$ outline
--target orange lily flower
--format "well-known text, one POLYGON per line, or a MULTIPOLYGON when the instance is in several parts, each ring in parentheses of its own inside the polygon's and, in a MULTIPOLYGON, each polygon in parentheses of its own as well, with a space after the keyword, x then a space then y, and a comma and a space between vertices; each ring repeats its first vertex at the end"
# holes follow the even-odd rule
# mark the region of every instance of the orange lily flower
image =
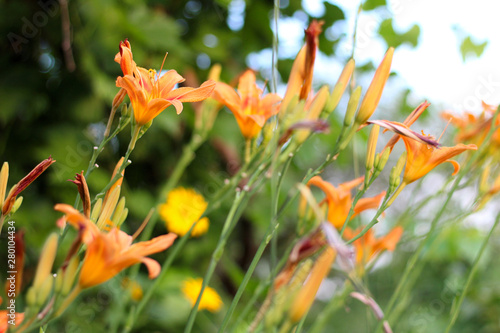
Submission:
POLYGON ((67 221, 79 230, 83 230, 82 242, 87 245, 86 253, 80 275, 79 284, 80 288, 88 288, 103 283, 110 279, 129 266, 142 262, 146 265, 149 271, 149 277, 154 278, 158 275, 161 269, 159 263, 145 256, 156 253, 164 250, 171 246, 177 235, 172 233, 156 237, 148 241, 132 244, 133 237, 118 229, 114 228, 107 232, 100 231, 94 223, 71 206, 64 204, 56 204, 55 209, 64 213, 67 221))
MULTIPOLYGON (((393 229, 386 235, 379 238, 375 238, 373 228, 368 230, 363 236, 353 242, 353 244, 356 249, 356 263, 363 265, 363 266, 381 252, 387 250, 393 252, 403 233, 403 228, 399 226, 393 229)), ((353 238, 361 232, 362 228, 355 230, 348 228, 346 228, 344 232, 344 237, 348 240, 353 238)))
MULTIPOLYGON (((441 115, 444 119, 451 121, 459 130, 456 139, 459 142, 463 141, 473 143, 480 146, 486 138, 492 124, 493 119, 493 115, 496 111, 496 107, 487 104, 483 102, 483 112, 477 117, 472 114, 467 112, 461 117, 455 115, 444 111, 441 115)), ((500 145, 500 130, 496 130, 492 136, 491 143, 497 146, 500 145)), ((497 117, 495 125, 496 126, 500 125, 500 117, 497 117)))
POLYGON ((196 102, 204 100, 211 95, 215 87, 215 82, 210 80, 205 82, 198 88, 185 87, 174 89, 175 85, 186 80, 174 70, 170 70, 160 76, 161 72, 157 74, 155 70, 148 70, 137 66, 133 60, 130 43, 127 41, 120 43, 120 51, 115 57, 115 61, 119 63, 125 76, 116 78, 116 86, 126 90, 131 102, 133 109, 135 121, 139 126, 143 126, 152 120, 170 105, 174 106, 178 114, 182 113, 183 107, 182 102, 196 102))
MULTIPOLYGON (((351 189, 363 183, 365 177, 361 177, 345 183, 341 184, 337 188, 330 183, 323 180, 318 176, 314 176, 308 183, 309 186, 313 185, 318 187, 325 193, 326 197, 321 204, 326 202, 328 206, 328 214, 327 219, 332 225, 338 229, 342 228, 348 216, 352 203, 351 189)), ((354 212, 351 218, 368 209, 377 209, 386 192, 382 192, 375 197, 359 199, 354 208, 354 212)))
POLYGON ((403 177, 403 184, 409 184, 421 178, 441 163, 448 162, 453 163, 454 169, 453 176, 459 171, 460 167, 459 163, 449 159, 467 150, 477 150, 477 146, 473 144, 466 145, 462 144, 458 144, 452 147, 443 147, 437 148, 432 146, 405 136, 401 136, 406 146, 407 154, 406 164, 403 177))
POLYGON ((159 236, 149 241, 136 243, 132 245, 133 237, 116 228, 114 228, 108 233, 99 233, 95 239, 87 245, 87 249, 79 279, 79 286, 83 288, 88 288, 105 282, 113 277, 126 268, 140 262, 144 263, 148 269, 149 273, 149 278, 154 278, 158 276, 161 270, 160 264, 156 261, 145 256, 155 253, 163 251, 172 245, 177 235, 171 233, 159 236))
POLYGON ((279 110, 277 104, 282 100, 277 94, 269 93, 261 99, 262 90, 257 87, 255 74, 252 70, 248 70, 243 73, 239 80, 238 89, 238 94, 233 88, 226 84, 221 82, 217 82, 213 97, 218 101, 228 107, 235 117, 242 133, 245 138, 250 139, 255 137, 259 134, 267 119, 276 114, 279 110))

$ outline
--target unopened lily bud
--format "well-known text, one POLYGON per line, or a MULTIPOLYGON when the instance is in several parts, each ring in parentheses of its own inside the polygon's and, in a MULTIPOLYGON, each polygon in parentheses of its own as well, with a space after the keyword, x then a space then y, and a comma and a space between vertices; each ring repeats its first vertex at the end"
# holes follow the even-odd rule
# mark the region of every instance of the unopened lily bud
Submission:
POLYGON ((327 103, 325 107, 325 116, 328 116, 338 105, 350 79, 355 68, 355 63, 354 59, 350 59, 345 66, 336 84, 335 85, 327 103))
MULTIPOLYGON (((314 98, 314 99, 308 110, 307 117, 305 117, 309 120, 317 120, 327 101, 328 97, 328 86, 323 86, 318 92, 314 98)), ((298 143, 302 143, 306 139, 310 132, 310 131, 306 130, 302 130, 297 133, 297 139, 298 143)))
POLYGON ((219 81, 220 77, 221 69, 221 65, 219 64, 214 64, 209 71, 208 78, 209 80, 218 81, 219 81))
POLYGON ((50 274, 56 254, 58 241, 58 237, 56 233, 52 233, 47 239, 41 252, 33 284, 33 288, 34 288, 38 291, 42 284, 50 274))
POLYGON ((34 287, 31 287, 27 290, 25 299, 28 306, 32 306, 36 304, 37 294, 36 296, 36 291, 34 287))
POLYGON ((127 91, 123 88, 121 88, 117 94, 115 96, 112 103, 112 109, 114 109, 116 110, 122 103, 124 99, 127 94, 127 91))
POLYGON ((383 170, 389 158, 391 151, 388 149, 384 149, 383 152, 379 153, 377 156, 377 162, 375 163, 375 167, 378 172, 379 170, 379 172, 383 170))
POLYGON ((92 212, 90 218, 94 223, 96 222, 100 214, 102 206, 103 201, 102 198, 99 198, 95 203, 93 207, 92 212))
POLYGON ((327 275, 336 256, 336 252, 332 247, 328 246, 325 250, 318 258, 313 267, 308 279, 301 290, 300 290, 291 307, 290 314, 290 320, 294 323, 298 322, 307 312, 312 304, 321 283, 327 275))
POLYGON ((83 171, 83 169, 80 174, 76 174, 75 176, 75 180, 68 180, 74 183, 77 187, 81 201, 82 201, 84 215, 88 218, 90 217, 91 207, 91 201, 88 187, 83 171))
POLYGON ((481 175, 479 186, 479 192, 481 193, 485 193, 489 191, 490 187, 489 182, 489 178, 491 167, 489 163, 484 167, 482 174, 481 175))
POLYGON ((18 195, 25 189, 51 165, 56 161, 50 157, 41 162, 27 175, 11 188, 8 195, 5 199, 3 203, 2 210, 2 214, 6 215, 10 213, 18 195))
POLYGON ((37 298, 36 303, 38 306, 42 306, 45 302, 52 291, 53 286, 54 282, 54 278, 52 275, 48 275, 43 282, 39 288, 37 288, 37 298))
POLYGON ((123 212, 125 208, 125 197, 121 197, 114 211, 112 219, 113 225, 117 226, 123 212))
POLYGON ((146 123, 146 124, 141 127, 139 134, 138 139, 142 137, 152 125, 153 121, 154 120, 150 120, 150 121, 146 123))
POLYGON ((297 108, 297 103, 298 105, 300 100, 301 101, 302 107, 303 110, 305 103, 299 99, 299 95, 295 95, 291 97, 289 102, 288 103, 285 112, 286 116, 287 115, 295 114, 295 112, 297 108))
POLYGON ((64 273, 62 268, 60 268, 57 272, 55 276, 54 288, 54 292, 57 293, 58 293, 61 291, 63 284, 64 273))
POLYGON ((0 210, 3 205, 5 197, 8 180, 9 172, 9 167, 8 162, 4 162, 0 171, 0 210))
POLYGON ((360 86, 357 86, 352 92, 350 98, 348 102, 346 113, 344 119, 344 127, 348 127, 353 123, 353 119, 357 109, 359 102, 362 90, 360 86))
MULTIPOLYGON (((368 140, 368 145, 366 163, 366 171, 368 172, 374 167, 374 163, 377 144, 380 128, 378 125, 374 125, 371 130, 368 140)), ((366 181, 367 177, 365 177, 366 181)))
POLYGON ((70 261, 64 273, 62 284, 61 292, 63 296, 67 295, 70 291, 73 285, 78 271, 78 267, 80 262, 79 258, 75 255, 70 261))
POLYGON ((121 116, 123 119, 130 118, 131 114, 131 109, 126 105, 128 104, 124 104, 121 109, 121 116))
POLYGON ((121 226, 127 217, 128 215, 128 208, 125 208, 122 213, 120 217, 116 226, 119 227, 121 226))
POLYGON ((384 168, 389 158, 391 152, 390 149, 384 149, 383 152, 376 155, 374 165, 375 168, 373 176, 374 178, 378 177, 381 172, 384 168))
POLYGON ((15 201, 13 207, 12 205, 11 213, 14 214, 20 207, 23 201, 23 197, 21 196, 19 196, 15 201))
POLYGON ((106 225, 116 207, 119 198, 121 186, 116 186, 110 194, 106 201, 106 202, 103 207, 101 213, 97 222, 96 223, 97 227, 102 230, 106 225))
POLYGON ((376 71, 373 79, 364 97, 359 110, 356 116, 356 123, 360 124, 364 124, 371 116, 374 112, 379 102, 386 82, 389 76, 390 72, 394 49, 392 46, 386 53, 386 54, 376 71))
POLYGON ((391 192, 400 185, 400 180, 401 182, 400 176, 403 170, 406 160, 406 152, 404 152, 400 157, 396 165, 392 168, 389 179, 390 190, 391 192))

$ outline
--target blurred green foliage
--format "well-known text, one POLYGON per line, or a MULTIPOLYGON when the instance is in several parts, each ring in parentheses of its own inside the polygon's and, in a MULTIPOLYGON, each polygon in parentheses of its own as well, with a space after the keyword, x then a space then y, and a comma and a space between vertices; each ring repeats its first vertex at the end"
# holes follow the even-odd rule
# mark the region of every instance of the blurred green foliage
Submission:
MULTIPOLYGON (((86 168, 94 146, 99 143, 108 117, 112 99, 116 93, 115 79, 122 72, 113 60, 121 40, 130 39, 136 63, 145 68, 159 68, 167 51, 164 69, 176 69, 182 76, 191 73, 200 82, 205 80, 211 64, 222 63, 222 81, 230 82, 246 68, 248 54, 272 47, 273 42, 272 25, 273 2, 264 0, 191 0, 187 1, 133 0, 75 0, 68 3, 68 14, 70 19, 71 53, 63 48, 64 36, 59 1, 0 0, 0 67, 0 162, 10 162, 10 187, 43 159, 52 156, 57 162, 23 193, 25 202, 15 217, 17 228, 26 230, 26 283, 30 282, 44 238, 55 229, 55 222, 59 216, 52 208, 57 202, 74 203, 77 194, 75 186, 67 180, 86 168), (76 66, 72 71, 69 59, 73 59, 76 66)), ((130 212, 125 229, 133 233, 156 202, 160 187, 169 176, 192 132, 194 116, 192 106, 186 105, 180 117, 169 109, 156 119, 133 153, 131 166, 127 168, 123 192, 130 212)), ((408 300, 409 316, 403 314, 394 329, 401 332, 441 332, 453 302, 452 297, 462 283, 455 283, 437 311, 434 304, 435 296, 447 291, 449 281, 464 280, 483 234, 456 226, 444 235, 439 247, 432 253, 414 298, 408 300)), ((210 214, 211 226, 208 235, 191 241, 176 260, 163 284, 144 312, 136 327, 136 332, 180 332, 191 309, 179 290, 181 280, 189 276, 201 276, 206 268, 227 212, 228 202, 210 214)), ((232 237, 226 254, 211 285, 221 293, 226 304, 230 302, 270 219, 269 188, 264 188, 262 194, 253 198, 232 237)), ((226 110, 221 110, 210 138, 198 151, 194 162, 181 179, 181 185, 194 187, 208 199, 230 174, 230 164, 215 146, 221 145, 241 156, 244 143, 233 116, 226 110)), ((87 292, 79 298, 81 305, 70 308, 50 329, 54 331, 77 332, 108 332, 108 324, 123 316, 115 301, 124 293, 119 276, 104 285, 87 292)), ((485 262, 478 275, 478 281, 464 304, 464 314, 457 323, 455 332, 498 332, 500 290, 496 279, 500 273, 497 265, 487 270, 485 262)), ((331 121, 331 134, 316 136, 305 145, 294 159, 282 197, 302 178, 305 170, 321 163, 337 134, 343 115, 337 114, 331 121)), ((396 255, 392 265, 376 271, 367 278, 375 298, 383 306, 390 296, 412 250, 411 238, 396 255)), ((337 332, 367 332, 374 325, 373 316, 356 300, 350 299, 331 319, 331 325, 337 332)), ((105 149, 98 159, 99 168, 88 179, 91 194, 96 194, 108 181, 116 162, 126 150, 130 136, 127 129, 105 149)), ((405 43, 415 47, 418 43, 420 29, 417 25, 404 32, 396 31, 390 18, 379 23, 378 34, 388 45, 397 47, 405 43)), ((340 182, 354 176, 353 164, 363 165, 363 151, 351 156, 340 156, 334 171, 326 172, 340 182)), ((280 254, 290 246, 295 236, 296 211, 292 208, 284 218, 279 245, 280 254)), ((315 17, 325 21, 324 31, 345 18, 343 8, 324 0, 325 17, 315 17)), ((220 313, 215 315, 200 314, 195 329, 199 332, 213 332, 224 315, 220 313)), ((336 48, 341 37, 332 39, 323 34, 320 38, 320 51, 341 65, 346 61, 336 57, 336 48)), ((280 10, 283 17, 306 16, 308 21, 315 18, 302 8, 302 1, 289 0, 280 10)), ((409 89, 400 92, 401 102, 391 106, 401 121, 414 106, 408 105, 409 89)), ((464 57, 471 52, 480 55, 485 46, 466 38, 461 47, 464 57)), ((278 65, 281 81, 287 81, 292 59, 282 59, 278 65)), ((364 1, 363 10, 373 10, 387 6, 384 0, 364 1)), ((314 321, 316 311, 321 311, 325 303, 317 301, 306 323, 314 321)), ((360 74, 372 73, 373 65, 368 63, 358 68, 360 74)), ((363 131, 357 140, 357 147, 365 147, 367 132, 363 131)), ((265 277, 269 268, 264 261, 258 276, 265 277)), ((157 223, 155 234, 166 233, 163 224, 157 223)), ((247 295, 251 295, 257 281, 251 281, 247 295)), ((497 242, 491 251, 490 258, 500 250, 497 242)), ((162 262, 167 254, 163 253, 153 257, 162 262)), ((144 287, 152 283, 145 278, 140 281, 144 287)), ((60 263, 64 257, 63 250, 57 258, 60 263)), ((2 272, 5 259, 0 257, 2 272)), ((245 294, 241 304, 249 300, 245 294)))

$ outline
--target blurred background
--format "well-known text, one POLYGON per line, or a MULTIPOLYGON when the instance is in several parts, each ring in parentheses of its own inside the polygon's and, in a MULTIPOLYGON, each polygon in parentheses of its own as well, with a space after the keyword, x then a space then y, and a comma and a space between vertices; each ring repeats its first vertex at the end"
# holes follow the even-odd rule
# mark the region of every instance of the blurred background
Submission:
MULTIPOLYGON (((498 46, 493 7, 486 0, 473 5, 458 1, 435 4, 429 1, 366 0, 358 19, 357 41, 353 44, 353 34, 360 2, 311 0, 279 0, 279 21, 274 21, 273 2, 269 0, 191 0, 187 1, 131 0, 16 1, 0 0, 0 160, 10 163, 9 187, 23 177, 40 161, 51 156, 58 161, 23 193, 24 203, 14 217, 17 228, 25 230, 26 252, 25 281, 30 283, 42 244, 60 216, 52 210, 55 203, 73 203, 77 194, 75 186, 67 180, 86 168, 94 146, 100 142, 108 118, 112 100, 117 91, 115 80, 121 73, 119 65, 113 61, 120 41, 129 38, 137 65, 158 70, 166 53, 165 69, 176 69, 193 87, 206 80, 210 67, 217 63, 222 65, 221 81, 230 83, 248 67, 257 71, 261 86, 272 87, 272 56, 273 32, 278 25, 278 93, 283 94, 294 57, 303 44, 304 30, 312 19, 324 20, 315 72, 314 89, 324 84, 334 85, 345 63, 353 54, 357 63, 356 81, 365 91, 376 67, 389 46, 396 47, 391 77, 374 118, 402 121, 410 111, 427 98, 432 104, 415 130, 425 129, 437 137, 447 124, 438 117, 441 110, 481 112, 481 100, 495 105, 500 99, 500 73, 497 65, 498 46)), ((423 272, 404 313, 393 328, 397 332, 441 332, 446 325, 452 304, 467 276, 496 206, 492 203, 481 213, 446 227, 438 246, 432 249, 423 272)), ((194 115, 192 107, 186 104, 180 117, 170 108, 155 119, 154 124, 138 143, 127 169, 123 190, 130 212, 124 230, 134 232, 157 200, 160 187, 168 178, 193 130, 194 115)), ((208 235, 190 241, 170 270, 168 277, 138 323, 136 332, 180 332, 191 308, 180 292, 180 281, 188 276, 203 276, 229 206, 228 202, 210 215, 211 225, 208 235)), ((181 180, 181 185, 195 188, 208 199, 234 171, 231 167, 242 153, 244 142, 232 114, 224 108, 219 114, 210 138, 200 149, 181 180)), ((269 222, 269 188, 265 188, 250 203, 232 236, 224 257, 211 284, 229 304, 269 222)), ((496 236, 488 249, 475 282, 466 299, 454 332, 500 332, 499 240, 496 236)), ((122 287, 119 277, 82 295, 80 308, 73 307, 51 327, 58 332, 76 332, 85 323, 85 331, 104 332, 111 318, 121 318, 113 303, 122 287)), ((403 240, 395 254, 386 256, 365 279, 370 289, 383 308, 415 246, 413 242, 423 235, 432 209, 407 218, 403 240)), ((347 101, 345 97, 331 118, 331 134, 314 136, 294 159, 283 194, 302 178, 307 168, 320 165, 335 140, 347 101)), ((107 184, 117 160, 124 154, 131 136, 126 129, 108 145, 97 161, 99 168, 87 179, 92 196, 107 184)), ((374 325, 373 316, 358 302, 349 298, 330 320, 335 332, 368 332, 374 325)), ((362 131, 356 139, 352 155, 342 157, 324 176, 336 184, 352 179, 363 170, 367 131, 362 131)), ((279 244, 284 251, 295 237, 296 210, 292 209, 284 216, 279 244)), ((334 274, 309 315, 311 322, 341 282, 334 274)), ((195 331, 214 332, 223 315, 200 313, 195 331)), ((410 194, 397 199, 402 203, 386 216, 387 225, 393 225, 404 210, 410 194)), ((438 174, 428 176, 417 188, 431 191, 445 179, 438 174)), ((270 270, 264 260, 249 288, 248 296, 260 278, 265 278, 270 270)), ((475 193, 461 191, 455 209, 466 208, 475 193)), ((3 273, 5 239, 2 233, 0 266, 3 273)), ((442 142, 452 144, 453 129, 449 129, 442 142)), ((164 223, 157 223, 155 234, 166 233, 164 223)), ((374 184, 373 193, 385 189, 386 183, 374 184)), ((161 262, 165 254, 153 256, 161 262)), ((145 277, 141 284, 151 283, 145 277)))

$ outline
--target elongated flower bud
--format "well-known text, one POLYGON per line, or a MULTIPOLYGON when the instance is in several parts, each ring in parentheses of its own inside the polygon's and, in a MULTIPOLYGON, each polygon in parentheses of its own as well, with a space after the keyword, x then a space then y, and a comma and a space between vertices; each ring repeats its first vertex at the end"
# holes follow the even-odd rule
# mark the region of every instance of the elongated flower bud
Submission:
POLYGON ((290 312, 290 320, 294 323, 298 322, 307 312, 312 304, 321 283, 328 273, 332 264, 334 261, 336 256, 336 252, 332 247, 328 246, 318 259, 314 265, 307 281, 293 302, 290 312))
POLYGON ((347 107, 346 113, 344 119, 344 126, 348 127, 352 124, 354 116, 358 107, 361 94, 362 90, 360 86, 358 86, 358 87, 354 89, 350 97, 347 107))
POLYGON ((3 205, 5 197, 8 180, 9 172, 9 167, 8 162, 4 162, 2 167, 0 171, 0 210, 3 205))
POLYGON ((355 63, 354 59, 350 59, 345 66, 337 82, 334 87, 329 99, 325 107, 325 113, 327 117, 337 106, 342 96, 343 95, 355 68, 355 63))
MULTIPOLYGON (((378 125, 374 125, 370 133, 368 141, 368 145, 366 163, 366 171, 369 172, 374 166, 375 155, 377 144, 380 127, 378 125)), ((366 179, 368 177, 365 177, 365 181, 366 179)))
POLYGON ((400 157, 397 163, 392 169, 390 175, 389 181, 390 187, 390 191, 392 192, 395 188, 399 186, 400 182, 400 176, 403 170, 406 160, 406 152, 404 152, 400 157))
POLYGON ((394 49, 395 48, 390 47, 386 54, 376 71, 373 79, 364 97, 357 115, 356 118, 356 123, 360 124, 364 124, 371 116, 374 112, 379 102, 386 82, 389 76, 390 72, 394 49))
POLYGON ((58 237, 56 233, 52 233, 47 239, 41 252, 40 258, 38 264, 33 284, 33 288, 38 289, 46 279, 46 277, 50 275, 56 254, 57 247, 58 241, 58 237))
POLYGON ((16 184, 12 187, 7 197, 4 201, 2 208, 2 214, 6 215, 10 213, 18 195, 27 187, 39 176, 53 163, 56 161, 50 157, 41 162, 27 175, 16 184))
MULTIPOLYGON (((307 120, 317 120, 327 101, 328 97, 328 86, 323 86, 318 92, 314 98, 313 102, 309 108, 307 115, 307 120)), ((297 135, 297 141, 300 143, 304 141, 307 137, 310 131, 306 130, 301 130, 297 135)))
POLYGON ((80 262, 79 258, 75 255, 70 261, 64 273, 62 284, 61 292, 64 296, 68 294, 70 291, 75 281, 76 276, 80 262))

